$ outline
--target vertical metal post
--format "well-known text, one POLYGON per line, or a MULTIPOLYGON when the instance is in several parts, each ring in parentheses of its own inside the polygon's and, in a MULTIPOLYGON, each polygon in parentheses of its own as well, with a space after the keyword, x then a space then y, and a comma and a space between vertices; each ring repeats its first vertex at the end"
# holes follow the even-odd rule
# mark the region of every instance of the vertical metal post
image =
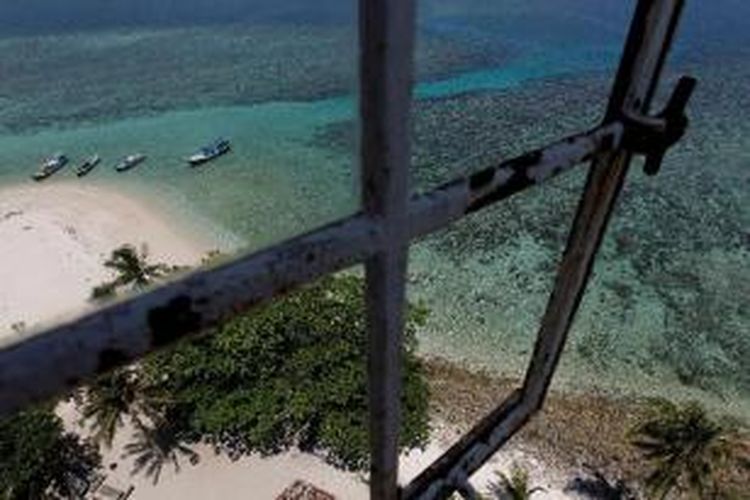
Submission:
POLYGON ((372 499, 396 499, 397 493, 401 382, 400 363, 405 294, 405 277, 408 254, 407 221, 408 182, 410 159, 410 130, 409 123, 413 69, 413 53, 415 22, 415 0, 360 0, 360 93, 362 194, 364 212, 379 225, 380 239, 378 252, 366 262, 366 297, 369 332, 369 350, 368 367, 371 453, 370 487, 372 499))

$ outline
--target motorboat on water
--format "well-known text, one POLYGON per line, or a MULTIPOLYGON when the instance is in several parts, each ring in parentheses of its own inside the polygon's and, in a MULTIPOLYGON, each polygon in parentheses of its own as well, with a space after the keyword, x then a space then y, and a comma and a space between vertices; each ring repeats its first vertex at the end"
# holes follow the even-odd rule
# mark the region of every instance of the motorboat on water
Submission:
POLYGON ((76 169, 76 175, 79 177, 83 177, 92 171, 101 161, 100 156, 96 154, 89 158, 76 169))
POLYGON ((231 150, 231 146, 229 140, 223 139, 217 139, 217 140, 199 150, 187 159, 188 163, 192 166, 197 166, 203 164, 219 157, 227 153, 231 150))
POLYGON ((58 153, 43 162, 39 171, 32 175, 32 178, 36 181, 40 181, 49 177, 64 167, 69 161, 68 157, 62 153, 58 153))
POLYGON ((146 155, 142 154, 134 154, 126 157, 119 163, 116 165, 115 170, 119 172, 123 172, 131 169, 146 160, 146 155))

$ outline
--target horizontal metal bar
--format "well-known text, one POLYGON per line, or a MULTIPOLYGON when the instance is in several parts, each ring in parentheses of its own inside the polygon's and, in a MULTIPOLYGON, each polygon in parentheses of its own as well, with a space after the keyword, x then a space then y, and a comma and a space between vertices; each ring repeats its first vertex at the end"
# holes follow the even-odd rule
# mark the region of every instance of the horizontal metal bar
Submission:
POLYGON ((577 165, 590 160, 599 152, 612 150, 620 146, 623 136, 623 125, 619 122, 613 122, 595 128, 589 131, 568 137, 544 147, 479 171, 467 177, 462 177, 412 199, 409 209, 409 233, 411 239, 427 235, 467 215, 533 186, 544 182, 568 170, 577 165))
POLYGON ((255 254, 240 257, 221 266, 198 271, 155 289, 108 306, 67 324, 62 324, 40 333, 32 334, 18 343, 0 348, 0 415, 4 415, 25 404, 43 400, 57 393, 77 386, 82 380, 135 360, 150 352, 193 333, 207 329, 238 313, 287 290, 362 261, 380 246, 377 226, 362 216, 355 216, 327 226, 255 254))
MULTIPOLYGON (((384 247, 379 218, 356 214, 347 218, 256 253, 239 257, 218 267, 199 270, 156 289, 115 303, 85 316, 42 332, 30 332, 23 338, 0 346, 0 415, 7 414, 27 404, 45 399, 76 386, 84 380, 102 372, 127 363, 190 334, 209 328, 238 313, 293 288, 364 261, 384 247)), ((619 146, 623 133, 621 123, 611 123, 563 140, 531 153, 446 184, 433 191, 413 197, 408 204, 408 239, 412 240, 430 233, 466 215, 561 173, 597 154, 619 146)))

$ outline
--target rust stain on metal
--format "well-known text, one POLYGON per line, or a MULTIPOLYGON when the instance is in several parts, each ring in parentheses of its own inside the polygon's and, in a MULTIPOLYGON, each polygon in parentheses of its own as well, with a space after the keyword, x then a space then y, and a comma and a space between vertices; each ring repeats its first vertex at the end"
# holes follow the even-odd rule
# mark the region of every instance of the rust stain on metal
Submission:
POLYGON ((543 150, 535 150, 503 163, 499 166, 486 169, 471 176, 469 180, 470 193, 472 200, 467 208, 466 213, 474 212, 509 196, 531 185, 533 181, 527 174, 527 170, 531 167, 538 164, 543 156, 543 150))
POLYGON ((469 186, 471 190, 475 190, 480 188, 488 184, 493 180, 495 173, 495 167, 489 167, 478 172, 470 176, 469 181, 469 186))
POLYGON ((515 169, 521 169, 525 168, 530 167, 536 164, 541 160, 542 154, 542 150, 537 150, 522 155, 515 159, 512 163, 511 167, 515 169))
MULTIPOLYGON (((113 348, 106 348, 100 352, 97 367, 97 373, 103 373, 108 372, 115 368, 124 364, 130 359, 122 350, 113 348)), ((67 381, 68 385, 72 385, 69 381, 74 381, 75 376, 67 381)))
POLYGON ((153 308, 148 314, 148 324, 150 328, 152 343, 154 347, 160 347, 168 344, 190 333, 193 333, 203 328, 202 315, 193 309, 193 301, 188 295, 183 295, 172 299, 166 306, 153 308))

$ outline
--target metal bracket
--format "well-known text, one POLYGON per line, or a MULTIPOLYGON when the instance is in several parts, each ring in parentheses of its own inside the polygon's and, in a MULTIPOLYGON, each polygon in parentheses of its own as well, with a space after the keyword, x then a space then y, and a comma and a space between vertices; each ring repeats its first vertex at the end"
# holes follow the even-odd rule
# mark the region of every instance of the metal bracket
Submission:
POLYGON ((683 76, 678 82, 667 104, 657 116, 648 116, 631 112, 622 112, 621 119, 625 129, 624 140, 624 147, 634 153, 645 155, 646 159, 643 171, 648 175, 655 175, 660 169, 664 156, 669 148, 681 139, 687 128, 689 121, 685 113, 686 106, 692 94, 697 82, 695 78, 683 76))

